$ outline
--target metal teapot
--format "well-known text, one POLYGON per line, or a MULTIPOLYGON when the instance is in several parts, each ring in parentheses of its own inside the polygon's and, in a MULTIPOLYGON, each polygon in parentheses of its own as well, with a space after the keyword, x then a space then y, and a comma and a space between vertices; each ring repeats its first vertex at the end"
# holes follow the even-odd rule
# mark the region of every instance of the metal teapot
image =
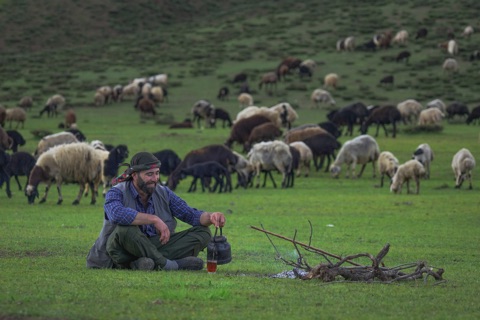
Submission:
POLYGON ((220 265, 229 263, 232 259, 231 252, 231 246, 227 241, 226 237, 222 235, 222 228, 220 228, 220 234, 218 237, 217 234, 218 228, 216 228, 215 233, 211 240, 207 246, 207 260, 217 260, 217 264, 220 265))

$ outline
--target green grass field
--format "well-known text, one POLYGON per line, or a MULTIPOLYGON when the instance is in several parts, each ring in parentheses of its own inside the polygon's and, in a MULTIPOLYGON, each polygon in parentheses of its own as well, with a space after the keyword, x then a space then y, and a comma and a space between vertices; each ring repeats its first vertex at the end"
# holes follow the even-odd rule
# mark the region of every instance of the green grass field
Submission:
MULTIPOLYGON (((420 143, 429 143, 435 153, 430 180, 421 180, 420 195, 393 195, 387 187, 379 188, 380 176, 373 178, 371 165, 360 179, 333 179, 322 170, 296 179, 294 189, 274 189, 270 183, 263 189, 236 189, 230 194, 187 193, 190 180, 182 181, 175 192, 195 208, 226 213, 227 224, 223 231, 232 247, 233 260, 212 275, 205 272, 135 272, 122 270, 86 270, 85 256, 101 230, 103 215, 103 198, 91 206, 87 197, 77 206, 71 206, 79 187, 73 183, 63 186, 64 203, 58 207, 55 187, 51 189, 46 203, 31 205, 12 179, 13 198, 7 199, 4 186, 0 191, 0 319, 153 319, 163 317, 173 319, 369 319, 374 318, 405 319, 477 319, 480 315, 477 294, 480 284, 476 276, 480 239, 478 166, 473 173, 473 190, 455 189, 450 160, 461 147, 468 148, 479 161, 480 127, 444 119, 442 132, 407 133, 409 126, 401 125, 396 140, 381 134, 376 138, 381 150, 392 151, 402 163, 410 159, 413 151, 420 143), (291 268, 276 258, 276 251, 264 234, 251 228, 263 226, 268 230, 304 242, 309 242, 311 221, 313 231, 312 246, 343 256, 366 252, 376 255, 387 242, 391 250, 384 260, 387 267, 420 261, 445 270, 444 282, 438 283, 431 278, 395 284, 305 281, 270 277, 291 268)), ((154 4, 135 7, 138 12, 123 12, 124 1, 108 2, 118 10, 117 19, 138 33, 119 36, 107 29, 101 30, 113 37, 98 41, 96 30, 86 26, 84 43, 74 45, 69 41, 46 48, 26 36, 29 24, 20 29, 20 7, 10 7, 1 1, 0 24, 6 25, 5 13, 12 9, 10 19, 17 19, 14 30, 25 30, 0 59, 0 104, 12 108, 23 95, 32 95, 35 104, 20 132, 28 142, 19 150, 33 152, 39 140, 30 133, 40 129, 56 132, 64 117, 50 118, 36 116, 49 96, 61 92, 77 114, 78 125, 89 141, 97 139, 110 144, 127 144, 131 155, 139 151, 175 150, 181 158, 189 151, 213 143, 224 143, 230 132, 228 128, 169 129, 160 119, 180 121, 188 117, 195 100, 208 99, 234 116, 239 110, 235 87, 228 82, 235 73, 246 71, 256 104, 269 106, 285 100, 295 106, 300 117, 295 125, 323 122, 328 109, 311 109, 310 93, 323 85, 323 76, 331 71, 340 74, 340 88, 331 91, 339 107, 355 101, 371 104, 397 103, 406 99, 416 99, 423 104, 438 97, 448 104, 456 100, 466 103, 471 109, 479 104, 478 62, 468 60, 470 52, 479 48, 480 37, 477 32, 468 41, 459 35, 468 23, 478 28, 478 3, 471 1, 422 2, 411 0, 402 6, 385 1, 374 1, 350 6, 344 1, 325 3, 289 1, 233 4, 208 2, 210 9, 197 5, 203 19, 185 19, 196 8, 195 2, 181 1, 172 6, 162 3, 163 24, 146 21, 145 25, 158 27, 147 32, 130 20, 154 4), (94 108, 93 91, 101 85, 126 84, 132 78, 168 72, 169 76, 169 101, 160 105, 158 119, 143 120, 133 108, 133 100, 94 108), (302 80, 293 73, 271 93, 257 89, 260 74, 273 70, 286 55, 313 59, 320 63, 311 80, 302 80), (407 46, 375 51, 336 52, 336 40, 353 34, 360 45, 382 30, 404 28, 411 34, 407 46), (436 46, 446 38, 444 31, 451 26, 458 36, 460 73, 451 76, 443 73, 440 66, 447 55, 436 46), (405 48, 413 54, 408 64, 389 61, 405 48), (216 100, 217 89, 228 84, 232 93, 228 101, 216 100), (378 87, 378 81, 386 74, 396 75, 393 88, 378 87), (421 41, 414 39, 417 27, 429 25, 430 35, 421 41)), ((272 239, 284 259, 296 260, 295 247, 284 240, 272 239)), ((79 21, 88 21, 88 12, 67 4, 79 21)), ((64 33, 56 31, 51 39, 78 33, 76 21, 64 33)), ((312 266, 325 261, 321 256, 305 252, 306 259, 312 266)), ((351 137, 340 136, 342 144, 351 137)), ((38 38, 46 33, 37 31, 38 38)))

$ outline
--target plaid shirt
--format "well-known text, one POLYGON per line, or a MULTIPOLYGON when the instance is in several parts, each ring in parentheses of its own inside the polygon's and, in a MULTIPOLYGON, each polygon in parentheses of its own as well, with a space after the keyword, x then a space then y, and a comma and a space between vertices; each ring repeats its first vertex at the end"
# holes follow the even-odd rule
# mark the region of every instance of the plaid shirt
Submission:
MULTIPOLYGON (((107 192, 104 206, 105 218, 116 224, 123 225, 131 225, 135 218, 138 212, 155 215, 152 197, 151 196, 146 207, 145 208, 138 193, 131 183, 129 191, 130 191, 135 199, 136 205, 135 209, 130 208, 123 206, 123 192, 117 188, 112 188, 107 192)), ((192 226, 200 226, 200 217, 203 211, 188 206, 186 202, 169 189, 167 187, 163 187, 167 191, 169 202, 169 207, 174 217, 192 226)), ((156 228, 151 224, 149 225, 143 225, 139 226, 144 234, 150 237, 158 234, 156 228)))

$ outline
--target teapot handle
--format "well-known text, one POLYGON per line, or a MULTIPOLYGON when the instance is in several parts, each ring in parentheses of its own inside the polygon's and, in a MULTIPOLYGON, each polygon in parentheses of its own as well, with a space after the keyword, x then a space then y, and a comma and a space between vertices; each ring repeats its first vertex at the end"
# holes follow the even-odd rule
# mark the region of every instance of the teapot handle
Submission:
POLYGON ((217 235, 218 228, 219 229, 220 229, 220 236, 224 235, 222 233, 222 227, 219 228, 217 226, 215 229, 214 240, 217 235))

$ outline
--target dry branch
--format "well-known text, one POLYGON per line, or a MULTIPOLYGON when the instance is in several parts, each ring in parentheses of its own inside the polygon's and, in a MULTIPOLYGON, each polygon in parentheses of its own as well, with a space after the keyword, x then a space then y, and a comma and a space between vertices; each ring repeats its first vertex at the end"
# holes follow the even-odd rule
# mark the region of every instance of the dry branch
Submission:
POLYGON ((297 231, 295 229, 295 234, 293 239, 265 230, 262 224, 262 228, 251 226, 252 229, 263 232, 267 237, 277 252, 277 257, 287 265, 294 267, 294 273, 295 277, 305 280, 314 279, 319 279, 325 282, 330 282, 334 281, 339 277, 349 281, 359 281, 370 282, 376 280, 386 283, 392 283, 397 281, 412 280, 423 278, 426 281, 429 275, 436 280, 443 280, 442 276, 445 271, 441 268, 429 267, 426 262, 420 261, 413 263, 409 263, 394 267, 388 268, 384 265, 383 260, 388 253, 390 248, 388 243, 382 248, 376 256, 369 253, 362 253, 351 255, 344 257, 330 253, 324 250, 311 246, 311 241, 313 229, 310 229, 310 243, 306 244, 296 240, 297 231), (293 261, 282 258, 279 251, 275 246, 269 235, 291 242, 294 246, 298 254, 298 261, 293 261), (319 264, 313 267, 308 264, 300 251, 300 247, 306 251, 315 253, 323 257, 328 262, 319 264), (366 256, 372 262, 371 265, 362 265, 351 260, 366 256), (327 257, 337 258, 338 262, 332 263, 327 257), (405 270, 415 268, 414 271, 408 272, 405 270), (345 267, 345 263, 353 265, 345 267), (304 269, 307 272, 299 272, 304 269))

